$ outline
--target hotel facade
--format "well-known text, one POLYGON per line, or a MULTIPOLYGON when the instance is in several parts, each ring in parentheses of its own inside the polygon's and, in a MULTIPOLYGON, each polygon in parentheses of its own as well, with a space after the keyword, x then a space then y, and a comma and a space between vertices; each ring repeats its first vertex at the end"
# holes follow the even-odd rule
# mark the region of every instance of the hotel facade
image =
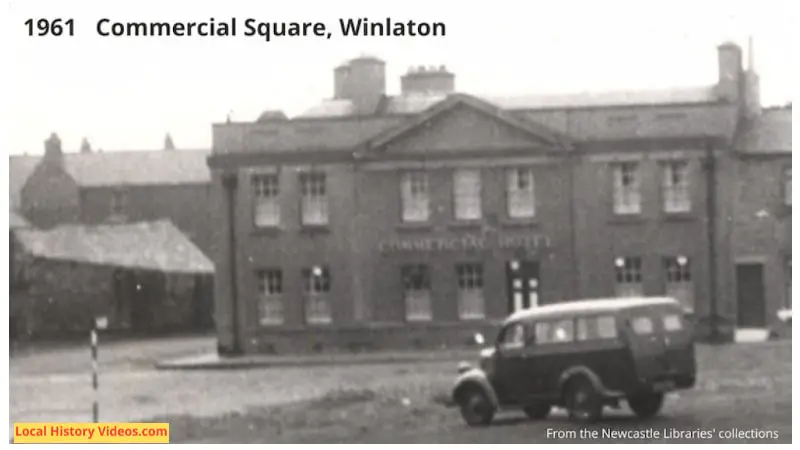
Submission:
POLYGON ((388 348, 426 348, 463 345, 477 330, 493 335, 499 322, 513 311, 571 299, 639 295, 672 295, 696 318, 701 335, 728 336, 737 328, 768 328, 776 323, 778 311, 791 310, 791 107, 762 110, 758 97, 758 76, 743 64, 742 50, 733 43, 718 47, 719 79, 705 87, 555 96, 482 97, 455 92, 455 76, 443 67, 410 69, 401 79, 401 94, 386 96, 385 62, 374 58, 360 57, 334 70, 334 97, 290 120, 278 111, 267 111, 254 122, 214 124, 210 165, 217 240, 214 245, 216 318, 220 353, 275 353, 388 348))

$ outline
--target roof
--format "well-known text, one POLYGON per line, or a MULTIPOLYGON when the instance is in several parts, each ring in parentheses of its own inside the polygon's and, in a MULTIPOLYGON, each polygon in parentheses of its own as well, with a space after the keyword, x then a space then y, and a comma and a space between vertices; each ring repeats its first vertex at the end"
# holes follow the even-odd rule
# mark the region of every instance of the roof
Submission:
MULTIPOLYGON (((64 153, 64 166, 68 174, 82 187, 118 186, 164 185, 193 184, 210 183, 211 177, 206 160, 210 153, 208 150, 178 150, 174 151, 153 150, 149 151, 115 151, 84 153, 64 153)), ((26 181, 41 159, 42 155, 10 155, 10 200, 12 207, 19 205, 19 194, 26 181)))
MULTIPOLYGON (((500 108, 510 110, 567 109, 593 108, 623 106, 698 104, 717 102, 714 86, 700 86, 698 87, 677 87, 662 89, 611 91, 552 94, 542 94, 503 96, 481 95, 475 96, 500 108)), ((437 93, 411 93, 387 97, 383 114, 415 114, 423 111, 446 98, 449 94, 437 93)), ((326 100, 302 113, 298 118, 323 117, 342 117, 352 115, 355 109, 351 101, 346 99, 326 100)))
POLYGON ((617 311, 630 308, 669 305, 680 306, 677 301, 668 297, 633 297, 629 298, 591 299, 557 303, 524 310, 518 312, 510 316, 506 321, 507 322, 557 316, 565 314, 577 313, 586 314, 617 311))
POLYGON ((450 94, 446 99, 435 104, 400 126, 388 130, 370 143, 372 147, 380 147, 401 136, 459 105, 464 105, 489 115, 511 127, 519 130, 549 145, 557 145, 568 146, 567 138, 555 131, 530 121, 519 120, 502 109, 481 99, 465 94, 450 94))
POLYGON ((702 86, 700 87, 685 87, 649 90, 634 90, 593 92, 535 95, 524 95, 500 97, 494 96, 483 96, 486 100, 505 109, 573 109, 623 106, 662 105, 711 103, 718 101, 713 86, 702 86))
POLYGON ((49 230, 31 229, 20 229, 13 232, 25 252, 33 257, 51 260, 81 263, 131 269, 153 270, 168 273, 213 273, 214 269, 213 263, 179 230, 168 219, 162 221, 90 226, 84 225, 63 225, 49 230))
POLYGON ((9 229, 27 228, 30 226, 29 222, 18 212, 14 210, 11 210, 9 216, 9 229))
POLYGON ((744 153, 760 154, 781 153, 791 153, 792 147, 792 115, 791 106, 781 108, 772 108, 764 109, 759 117, 747 124, 737 147, 738 150, 744 153))
POLYGON ((314 119, 294 120, 278 123, 249 123, 219 124, 214 129, 214 147, 219 154, 237 151, 256 149, 266 152, 297 151, 331 151, 350 150, 376 136, 380 133, 406 121, 407 117, 362 117, 353 116, 339 119, 320 120, 314 119))

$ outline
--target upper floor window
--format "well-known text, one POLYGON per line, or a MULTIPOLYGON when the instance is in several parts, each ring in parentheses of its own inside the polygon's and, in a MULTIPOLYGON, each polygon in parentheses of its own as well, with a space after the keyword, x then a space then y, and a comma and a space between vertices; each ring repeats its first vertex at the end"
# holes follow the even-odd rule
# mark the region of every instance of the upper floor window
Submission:
POLYGON ((639 164, 634 162, 626 162, 613 165, 614 186, 613 187, 613 206, 615 214, 637 214, 641 213, 641 194, 640 189, 641 185, 639 164))
POLYGON ((481 193, 481 174, 479 170, 469 169, 462 169, 454 171, 453 180, 455 217, 459 220, 475 220, 480 219, 482 214, 481 193))
POLYGON ((401 272, 404 290, 403 289, 406 308, 406 321, 428 321, 432 319, 431 302, 431 286, 429 268, 427 265, 409 265, 402 267, 401 272))
POLYGON ((254 202, 254 221, 256 226, 263 227, 278 226, 280 222, 280 207, 278 199, 280 191, 279 186, 279 179, 277 174, 254 174, 251 179, 254 202))
POLYGON ((784 203, 789 206, 791 206, 791 167, 784 168, 784 179, 783 181, 784 185, 784 203))
POLYGON ((328 222, 328 204, 326 184, 326 174, 318 172, 300 173, 301 194, 302 198, 301 209, 301 217, 303 225, 326 225, 328 222))
POLYGON ((507 170, 507 210, 509 218, 531 218, 535 216, 536 209, 534 172, 532 168, 515 168, 507 170))
POLYGON ((284 319, 282 298, 283 286, 282 273, 280 269, 268 269, 268 270, 257 271, 258 293, 259 324, 263 325, 282 324, 284 319))
POLYGON ((418 172, 408 172, 403 174, 401 183, 402 211, 402 220, 405 222, 425 222, 429 220, 430 203, 428 173, 420 171, 418 172))
POLYGON ((668 213, 687 212, 691 210, 691 201, 689 185, 689 164, 685 161, 671 161, 664 164, 663 169, 663 210, 668 213))
POLYGON ((615 260, 616 278, 616 295, 619 297, 635 297, 643 295, 642 276, 642 262, 640 257, 628 257, 626 258, 618 258, 615 260))
POLYGON ((317 266, 312 268, 303 269, 302 273, 303 279, 303 290, 305 297, 306 304, 305 313, 307 323, 330 323, 332 319, 330 305, 330 301, 328 297, 331 287, 331 279, 329 269, 326 267, 317 266))

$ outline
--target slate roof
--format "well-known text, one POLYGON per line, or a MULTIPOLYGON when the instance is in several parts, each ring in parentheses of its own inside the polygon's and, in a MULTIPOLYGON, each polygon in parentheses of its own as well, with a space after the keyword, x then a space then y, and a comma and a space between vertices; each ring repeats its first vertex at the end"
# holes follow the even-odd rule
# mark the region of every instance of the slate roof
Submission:
POLYGON ((214 147, 219 154, 228 153, 228 149, 256 149, 266 152, 299 151, 333 151, 348 150, 357 146, 387 130, 408 120, 408 117, 386 116, 382 117, 352 117, 323 120, 309 119, 293 120, 275 124, 251 123, 219 124, 214 131, 214 147))
MULTIPOLYGON (((95 152, 87 154, 75 153, 64 153, 64 164, 67 172, 80 187, 118 186, 167 185, 210 183, 211 178, 206 160, 210 152, 206 150, 177 150, 173 151, 156 150, 152 151, 117 151, 95 152)), ((43 156, 37 155, 10 155, 10 202, 13 208, 19 205, 19 192, 43 156)))
POLYGON ((213 263, 179 230, 168 219, 154 222, 90 226, 86 225, 63 225, 49 230, 31 229, 17 229, 14 233, 24 252, 34 257, 52 260, 65 261, 122 268, 152 270, 168 273, 213 273, 214 269, 213 263))
MULTIPOLYGON (((663 89, 586 92, 573 93, 502 96, 480 95, 475 96, 500 108, 510 110, 567 109, 578 109, 623 106, 698 104, 715 102, 717 98, 713 86, 700 86, 698 87, 679 87, 663 89)), ((428 94, 412 93, 387 97, 379 114, 415 114, 421 112, 446 98, 448 94, 428 94)), ((352 102, 343 98, 335 100, 326 100, 302 113, 298 118, 325 117, 342 117, 352 115, 354 110, 352 102)))
POLYGON ((790 106, 780 108, 770 108, 764 109, 759 117, 746 125, 741 138, 737 144, 737 150, 744 153, 755 154, 792 153, 792 112, 790 106))

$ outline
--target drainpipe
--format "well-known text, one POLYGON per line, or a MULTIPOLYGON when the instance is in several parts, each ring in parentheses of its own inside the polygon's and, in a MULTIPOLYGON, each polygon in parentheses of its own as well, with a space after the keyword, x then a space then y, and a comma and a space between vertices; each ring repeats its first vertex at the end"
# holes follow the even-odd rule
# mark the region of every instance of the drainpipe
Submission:
POLYGON ((232 309, 232 320, 233 346, 230 352, 235 355, 239 355, 243 353, 241 343, 240 308, 238 296, 237 260, 236 255, 236 218, 235 214, 236 210, 236 192, 238 181, 236 173, 225 173, 223 177, 222 181, 226 196, 228 224, 228 238, 230 278, 230 290, 232 309))
POLYGON ((573 267, 574 285, 572 295, 575 299, 582 298, 582 280, 580 274, 580 264, 577 246, 578 244, 576 216, 576 210, 577 206, 575 182, 576 178, 576 171, 579 165, 579 156, 573 153, 575 149, 573 146, 567 156, 567 163, 569 183, 569 214, 571 249, 571 255, 573 263, 573 267))
POLYGON ((717 188, 717 180, 716 161, 713 142, 710 139, 706 144, 706 152, 705 163, 707 186, 707 211, 706 209, 707 221, 708 256, 709 272, 709 318, 708 322, 710 329, 710 334, 709 338, 711 342, 719 342, 718 302, 717 279, 718 263, 717 259, 716 224, 717 188))

